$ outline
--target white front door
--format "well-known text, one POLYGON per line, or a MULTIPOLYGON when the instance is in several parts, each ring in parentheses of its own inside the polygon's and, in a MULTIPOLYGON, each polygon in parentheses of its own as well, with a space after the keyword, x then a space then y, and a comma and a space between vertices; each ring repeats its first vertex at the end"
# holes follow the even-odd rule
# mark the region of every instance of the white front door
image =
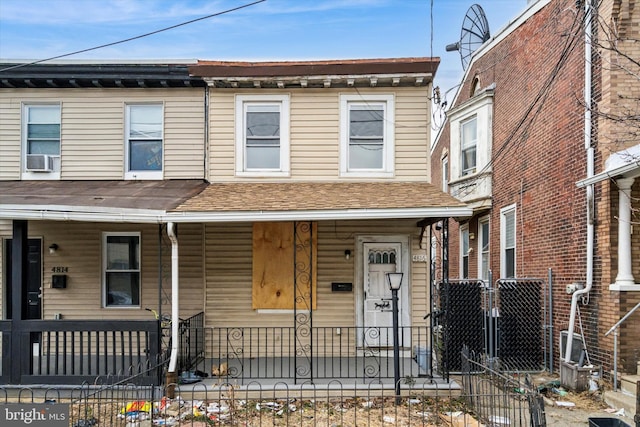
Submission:
MULTIPOLYGON (((392 293, 387 282, 386 273, 400 271, 402 266, 401 259, 401 243, 364 243, 364 298, 363 303, 364 319, 363 344, 367 347, 389 347, 393 345, 392 293)), ((399 302, 399 319, 403 319, 402 313, 407 300, 402 297, 403 292, 398 292, 399 302)))

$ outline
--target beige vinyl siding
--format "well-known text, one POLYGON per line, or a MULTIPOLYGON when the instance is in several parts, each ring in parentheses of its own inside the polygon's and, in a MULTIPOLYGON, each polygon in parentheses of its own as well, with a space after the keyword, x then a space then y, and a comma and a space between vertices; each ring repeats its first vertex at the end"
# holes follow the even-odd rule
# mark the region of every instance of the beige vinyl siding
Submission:
MULTIPOLYGON (((205 229, 206 282, 205 297, 206 327, 211 329, 206 348, 224 353, 224 345, 243 345, 249 352, 249 343, 253 344, 253 351, 267 351, 269 356, 292 349, 291 336, 286 333, 287 328, 294 327, 293 310, 273 312, 252 309, 251 278, 252 223, 234 224, 206 224, 205 229), (231 329, 228 342, 225 328, 239 328, 240 327, 262 328, 253 330, 253 336, 247 330, 240 343, 234 333, 240 329, 231 329), (266 342, 276 342, 275 348, 267 348, 266 342)), ((425 254, 426 250, 419 248, 419 229, 415 225, 415 220, 395 221, 330 221, 318 223, 318 265, 317 308, 313 313, 313 325, 315 329, 314 344, 321 346, 315 351, 322 351, 326 342, 328 349, 333 345, 343 345, 342 354, 354 355, 356 351, 356 332, 347 329, 356 325, 356 287, 362 285, 355 282, 355 266, 359 261, 355 255, 355 240, 357 235, 410 235, 411 253, 425 254), (331 282, 342 282, 353 283, 353 292, 331 292, 331 282), (346 261, 344 250, 351 250, 352 256, 346 261), (336 336, 336 328, 342 328, 342 336, 336 336), (348 340, 347 333, 352 334, 348 340)), ((428 310, 428 262, 411 262, 410 292, 411 320, 413 326, 427 326, 423 317, 428 310)), ((420 344, 425 347, 427 329, 421 328, 420 344)), ((417 344, 417 330, 412 339, 417 344)))
MULTIPOLYGON (((150 225, 98 224, 92 223, 29 221, 29 236, 43 238, 43 319, 53 319, 56 312, 61 314, 66 319, 153 319, 152 314, 143 308, 158 308, 158 265, 159 249, 158 226, 150 225), (141 299, 140 308, 102 308, 102 232, 141 232, 141 299), (68 267, 66 289, 55 289, 51 287, 52 267, 68 267), (56 254, 50 254, 45 250, 52 242, 60 246, 56 254)), ((203 311, 202 224, 184 224, 179 227, 180 317, 185 318, 203 311)), ((165 231, 163 235, 163 286, 162 299, 164 313, 170 312, 171 296, 171 247, 165 231)), ((0 224, 1 238, 11 238, 11 225, 0 224)))
MULTIPOLYGON (((205 224, 205 231, 206 280, 205 301, 207 327, 259 326, 290 326, 292 322, 292 312, 281 313, 253 310, 251 302, 252 223, 231 224, 205 224)), ((403 220, 390 222, 378 221, 331 221, 318 223, 318 267, 317 310, 313 313, 314 326, 355 326, 355 295, 354 270, 357 260, 355 256, 355 238, 356 234, 377 235, 411 235, 411 252, 426 253, 418 247, 419 229, 415 225, 415 221, 403 220), (348 282, 354 285, 354 292, 331 292, 331 282, 348 282), (347 249, 352 251, 352 257, 347 261, 343 253, 347 249)), ((413 322, 419 324, 427 309, 428 263, 412 263, 411 294, 413 322)))
POLYGON ((3 89, 0 100, 3 122, 0 128, 0 179, 19 179, 21 146, 20 125, 21 107, 22 103, 61 102, 61 179, 79 180, 98 179, 120 179, 124 178, 125 158, 125 105, 132 103, 150 103, 155 102, 164 104, 164 179, 196 179, 204 177, 204 91, 200 88, 168 89, 59 89, 17 90, 3 89))
POLYGON ((412 180, 416 179, 430 181, 430 129, 431 123, 430 100, 425 91, 411 91, 403 90, 396 98, 396 157, 396 167, 395 174, 397 178, 412 180))
POLYGON ((21 105, 19 100, 12 97, 8 91, 4 89, 0 91, 0 180, 16 180, 20 178, 20 152, 21 148, 20 129, 21 105))
POLYGON ((235 172, 235 97, 232 92, 211 90, 209 100, 210 109, 209 120, 209 142, 208 146, 209 168, 207 179, 210 181, 227 181, 234 176, 235 172))
POLYGON ((235 177, 235 96, 257 94, 290 95, 290 136, 291 176, 285 180, 293 179, 309 181, 334 180, 339 179, 340 127, 340 94, 361 94, 364 100, 370 94, 394 94, 395 101, 395 177, 404 180, 429 180, 430 111, 428 88, 409 88, 351 89, 318 89, 273 91, 267 90, 252 91, 248 90, 210 90, 210 109, 209 180, 219 182, 248 179, 235 177))

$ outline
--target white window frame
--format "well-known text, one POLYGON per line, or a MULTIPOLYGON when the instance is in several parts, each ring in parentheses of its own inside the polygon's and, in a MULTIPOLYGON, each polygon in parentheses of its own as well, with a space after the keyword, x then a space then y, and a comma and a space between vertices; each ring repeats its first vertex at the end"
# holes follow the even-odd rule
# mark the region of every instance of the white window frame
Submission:
POLYGON ((140 308, 142 303, 142 272, 141 274, 142 266, 142 249, 141 232, 103 232, 102 235, 102 292, 102 307, 111 309, 114 308, 119 309, 140 308), (107 270, 107 246, 108 237, 112 236, 125 237, 129 237, 133 236, 138 238, 138 268, 122 270, 120 271, 137 272, 138 274, 138 298, 139 304, 123 305, 108 305, 107 284, 107 273, 117 270, 107 270))
POLYGON ((450 192, 449 191, 449 162, 448 155, 446 155, 442 158, 441 162, 442 184, 442 191, 446 193, 450 192))
POLYGON ((449 170, 450 174, 449 185, 451 194, 455 196, 456 188, 460 186, 460 181, 470 179, 483 172, 491 172, 491 167, 493 124, 493 91, 482 91, 461 105, 451 109, 447 113, 450 124, 449 170), (476 117, 476 143, 475 172, 465 174, 462 169, 462 124, 476 117))
POLYGON ((464 176, 474 174, 477 170, 478 161, 477 157, 478 153, 478 119, 477 115, 474 115, 460 122, 460 163, 461 175, 464 176), (475 125, 475 135, 471 140, 467 141, 464 140, 464 129, 466 125, 473 122, 475 125), (474 150, 474 161, 472 166, 464 170, 464 164, 465 152, 468 150, 474 150))
POLYGON ((37 103, 23 103, 21 110, 21 138, 22 154, 21 158, 22 162, 21 174, 21 178, 27 180, 33 179, 36 180, 60 180, 60 172, 62 145, 62 103, 58 102, 39 102, 37 103), (52 106, 58 106, 58 123, 60 127, 59 144, 59 154, 49 156, 53 158, 53 170, 50 172, 35 172, 27 170, 28 140, 29 111, 31 108, 46 107, 52 106))
POLYGON ((513 251, 513 278, 517 277, 517 214, 516 205, 512 204, 501 209, 500 212, 500 264, 501 278, 512 278, 507 275, 507 262, 506 251, 512 249, 513 251), (513 242, 507 242, 507 237, 506 233, 507 227, 507 215, 513 214, 513 242))
POLYGON ((487 215, 478 219, 478 237, 477 241, 478 255, 478 278, 486 282, 489 278, 490 262, 490 232, 491 232, 489 216, 487 215), (486 255, 487 261, 487 267, 486 272, 484 266, 483 259, 486 255), (486 237, 482 227, 485 223, 487 226, 487 230, 486 237), (486 239, 488 243, 486 251, 484 248, 483 242, 486 239))
POLYGON ((380 177, 389 178, 394 176, 395 164, 395 100, 393 94, 355 94, 340 94, 340 177, 380 177), (383 125, 383 142, 382 167, 373 169, 351 169, 349 166, 349 146, 350 106, 355 104, 368 105, 382 105, 384 110, 383 125))
POLYGON ((235 102, 235 135, 236 141, 235 172, 236 176, 249 177, 286 177, 290 176, 290 94, 266 94, 264 95, 237 95, 235 102), (280 119, 280 164, 279 168, 246 168, 246 162, 247 158, 246 151, 246 116, 247 106, 260 104, 269 105, 275 105, 279 107, 280 119))
POLYGON ((470 255, 471 252, 470 247, 469 224, 468 223, 460 226, 459 233, 460 242, 459 247, 460 251, 459 268, 459 275, 461 279, 469 279, 470 255), (465 260, 467 269, 466 276, 464 272, 465 260), (465 246, 465 241, 466 243, 466 249, 465 246))
MULTIPOLYGON (((165 166, 164 158, 165 156, 165 116, 164 112, 165 108, 163 103, 151 102, 147 103, 142 102, 138 103, 129 103, 125 104, 125 132, 124 136, 125 146, 125 179, 130 180, 159 180, 163 179, 163 174, 165 166), (160 138, 161 140, 162 152, 161 169, 157 171, 134 170, 130 170, 130 121, 131 109, 137 107, 148 107, 150 106, 160 107, 161 111, 162 121, 162 134, 160 138)), ((158 138, 148 138, 154 140, 158 138)), ((136 138, 140 140, 144 138, 136 138)))

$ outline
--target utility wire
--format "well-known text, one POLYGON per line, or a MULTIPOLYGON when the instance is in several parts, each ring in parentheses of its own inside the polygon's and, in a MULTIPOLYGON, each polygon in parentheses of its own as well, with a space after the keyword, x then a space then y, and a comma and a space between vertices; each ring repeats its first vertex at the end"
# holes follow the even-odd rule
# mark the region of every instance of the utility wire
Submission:
POLYGON ((116 45, 150 36, 193 23, 237 11, 263 2, 267 0, 258 0, 253 2, 212 14, 174 25, 140 35, 117 41, 77 51, 52 57, 23 64, 20 64, 2 69, 0 71, 1 72, 36 64, 48 61, 62 58, 99 49, 116 45))

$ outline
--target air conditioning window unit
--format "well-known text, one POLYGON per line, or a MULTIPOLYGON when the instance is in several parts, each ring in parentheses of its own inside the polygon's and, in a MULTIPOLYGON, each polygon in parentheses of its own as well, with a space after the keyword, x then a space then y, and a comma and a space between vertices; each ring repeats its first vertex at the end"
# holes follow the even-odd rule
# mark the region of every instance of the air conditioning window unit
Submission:
MULTIPOLYGON (((575 363, 579 363, 586 356, 582 353, 586 351, 586 348, 582 337, 580 334, 574 333, 573 336, 571 353, 569 362, 575 363)), ((568 335, 568 331, 562 330, 560 336, 560 354, 562 359, 564 359, 566 354, 567 341, 568 335)))
POLYGON ((49 155, 43 154, 27 154, 27 164, 26 170, 34 172, 51 172, 53 169, 53 157, 49 155))

